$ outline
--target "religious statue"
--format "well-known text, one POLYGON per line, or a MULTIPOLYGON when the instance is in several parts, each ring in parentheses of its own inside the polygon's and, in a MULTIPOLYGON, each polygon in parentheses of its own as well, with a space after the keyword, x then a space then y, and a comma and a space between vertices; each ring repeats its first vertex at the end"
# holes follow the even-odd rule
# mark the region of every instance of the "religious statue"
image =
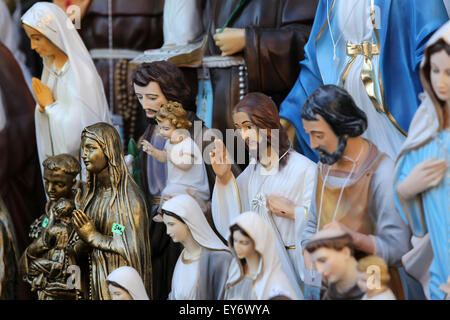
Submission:
POLYGON ((110 115, 101 80, 89 54, 77 31, 68 17, 59 7, 51 3, 40 2, 33 5, 22 17, 23 26, 31 42, 31 48, 40 54, 43 60, 44 70, 41 79, 33 78, 32 86, 37 102, 35 113, 36 137, 40 162, 51 156, 66 153, 78 157, 80 142, 80 135, 83 128, 91 124, 101 121, 110 122, 110 115))
POLYGON ((74 206, 73 202, 75 195, 74 190, 77 182, 76 178, 81 170, 80 164, 72 155, 62 154, 48 158, 43 162, 45 190, 49 199, 46 205, 45 213, 31 225, 30 236, 33 241, 23 254, 20 263, 21 273, 25 282, 31 285, 31 291, 37 291, 39 300, 72 299, 76 299, 81 296, 77 291, 67 285, 69 276, 67 273, 69 266, 77 264, 77 257, 70 252, 71 241, 75 236, 71 221, 74 206))
POLYGON ((448 192, 450 184, 449 173, 450 138, 450 80, 449 76, 450 68, 450 24, 448 22, 437 31, 426 45, 424 58, 420 69, 422 84, 426 91, 423 102, 417 111, 411 124, 408 135, 397 160, 395 174, 395 196, 397 208, 411 229, 414 236, 421 242, 430 239, 433 257, 426 258, 427 252, 423 252, 422 259, 418 259, 419 268, 427 263, 432 265, 425 272, 429 273, 429 284, 423 286, 427 296, 431 299, 442 300, 446 294, 438 288, 443 284, 450 275, 450 221, 449 216, 450 200, 448 192))
POLYGON ((65 12, 68 8, 67 4, 80 4, 82 19, 79 24, 79 33, 90 54, 101 79, 109 105, 113 114, 122 117, 117 122, 122 129, 121 136, 125 142, 132 138, 139 139, 146 127, 145 114, 140 107, 130 84, 133 72, 136 67, 131 61, 145 50, 159 48, 163 45, 163 18, 164 0, 115 0, 108 1, 102 0, 71 0, 70 2, 62 0, 53 0, 53 2, 62 2, 61 6, 65 12))
POLYGON ((212 199, 212 212, 215 224, 221 235, 225 238, 229 237, 229 227, 232 220, 242 212, 253 211, 260 215, 269 222, 275 234, 277 252, 281 260, 284 272, 287 274, 295 289, 298 297, 302 297, 300 286, 303 280, 303 274, 304 266, 300 244, 301 236, 308 214, 312 196, 316 166, 313 162, 293 150, 287 136, 280 123, 277 107, 271 98, 261 93, 249 93, 235 107, 232 115, 235 126, 250 152, 252 159, 248 167, 236 178, 230 169, 232 160, 228 156, 223 142, 215 139, 216 149, 211 153, 212 164, 217 176, 212 199))
POLYGON ((247 92, 262 92, 271 97, 278 106, 284 99, 294 84, 300 70, 298 62, 304 58, 304 46, 307 42, 317 6, 318 0, 281 0, 277 1, 257 0, 232 0, 228 1, 214 0, 203 1, 203 27, 208 37, 208 42, 201 70, 199 70, 199 80, 206 78, 211 80, 211 92, 207 92, 205 101, 210 101, 210 109, 211 118, 205 123, 211 123, 211 127, 216 128, 224 132, 226 128, 233 128, 233 121, 231 117, 231 110, 247 92))
POLYGON ((138 272, 134 268, 126 266, 124 266, 116 269, 109 274, 106 280, 111 298, 114 300, 149 300, 143 281, 138 272))
MULTIPOLYGON (((148 125, 142 138, 150 143, 154 149, 163 150, 166 140, 160 135, 155 116, 162 105, 170 101, 180 103, 187 112, 187 118, 193 125, 189 128, 190 136, 197 144, 202 152, 211 191, 215 181, 215 174, 212 167, 209 153, 203 151, 212 143, 210 139, 215 135, 210 135, 209 139, 203 139, 208 130, 201 120, 195 116, 195 100, 181 70, 172 63, 164 61, 159 62, 145 63, 139 65, 134 72, 132 81, 135 93, 146 115, 148 125)), ((174 243, 166 234, 164 224, 151 222, 150 231, 152 250, 153 283, 154 299, 167 299, 170 289, 173 270, 182 248, 178 243, 174 243)), ((161 163, 145 152, 141 152, 139 160, 141 168, 141 183, 146 196, 151 206, 150 215, 151 219, 156 216, 161 202, 161 193, 167 184, 167 163, 161 163)), ((233 164, 232 169, 235 175, 240 173, 239 167, 233 164)), ((207 213, 207 219, 210 225, 214 229, 211 214, 207 213)))
POLYGON ((358 286, 358 279, 357 262, 353 254, 354 250, 352 240, 352 236, 344 231, 331 228, 320 231, 310 238, 305 248, 309 253, 311 257, 311 261, 317 271, 322 275, 323 279, 328 283, 328 287, 322 300, 360 300, 364 294, 358 286))
POLYGON ((171 197, 182 194, 189 194, 195 197, 199 204, 205 214, 208 209, 208 202, 210 198, 210 193, 207 174, 201 151, 195 142, 190 136, 188 129, 193 125, 187 118, 187 113, 179 102, 169 102, 161 106, 156 115, 156 120, 160 129, 160 136, 167 139, 163 150, 159 150, 153 147, 147 140, 143 139, 143 150, 160 162, 166 162, 168 171, 167 176, 167 183, 161 194, 163 203, 166 197, 171 197))
POLYGON ((223 297, 228 268, 231 261, 232 257, 228 249, 211 228, 206 219, 197 201, 193 197, 186 195, 178 195, 163 203, 161 210, 168 234, 174 242, 182 243, 183 249, 177 261, 173 274, 171 290, 169 296, 169 300, 221 300, 223 297))
POLYGON ((113 126, 106 123, 98 123, 83 129, 81 136, 81 156, 87 170, 87 183, 82 185, 75 199, 77 209, 73 215, 73 224, 78 235, 89 249, 90 280, 89 287, 89 299, 98 300, 106 300, 111 299, 106 281, 109 272, 122 266, 129 266, 135 268, 143 280, 146 289, 151 299, 152 291, 151 283, 152 271, 150 258, 149 219, 146 202, 143 194, 128 172, 124 158, 119 134, 113 126))
POLYGON ((361 300, 396 300, 396 298, 389 286, 390 277, 388 267, 385 261, 380 257, 372 255, 373 256, 367 256, 359 260, 357 265, 358 275, 358 287, 365 293, 361 300))
MULTIPOLYGON (((347 232, 352 237, 357 259, 362 255, 377 255, 385 259, 389 266, 394 267, 400 266, 401 257, 410 249, 410 232, 395 208, 391 175, 394 169, 394 162, 378 149, 374 143, 361 137, 367 127, 367 118, 364 112, 357 107, 352 97, 345 89, 332 85, 326 85, 316 90, 307 100, 302 110, 302 120, 305 131, 310 137, 311 148, 319 153, 320 161, 307 222, 302 237, 303 248, 316 232, 323 229, 336 228, 347 232)), ((401 284, 397 283, 397 288, 401 289, 401 284)))
POLYGON ((244 212, 236 217, 231 223, 230 229, 230 234, 228 244, 232 251, 234 258, 229 268, 228 277, 226 285, 225 299, 230 300, 268 300, 273 298, 282 296, 290 299, 299 299, 293 285, 286 274, 283 270, 282 264, 276 248, 276 244, 274 231, 271 225, 257 213, 253 212, 244 212))
POLYGON ((448 17, 442 0, 421 1, 416 0, 323 0, 319 4, 309 39, 305 47, 305 59, 300 62, 300 73, 294 86, 280 108, 280 116, 283 120, 283 125, 291 132, 296 133, 299 152, 316 161, 319 157, 308 144, 308 134, 303 127, 301 119, 302 107, 309 96, 322 85, 336 85, 346 89, 355 101, 357 106, 366 113, 368 120, 368 127, 363 137, 375 143, 378 148, 394 160, 403 142, 411 120, 417 108, 419 94, 422 90, 419 75, 419 64, 422 59, 424 44, 434 31, 447 21, 448 17))

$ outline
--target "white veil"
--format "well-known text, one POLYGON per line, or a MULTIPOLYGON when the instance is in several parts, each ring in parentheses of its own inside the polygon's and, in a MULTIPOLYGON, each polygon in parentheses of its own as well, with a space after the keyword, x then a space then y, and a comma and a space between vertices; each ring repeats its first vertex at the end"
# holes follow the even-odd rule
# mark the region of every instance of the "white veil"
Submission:
POLYGON ((401 155, 409 150, 414 149, 428 141, 439 131, 441 127, 440 118, 442 114, 440 107, 432 91, 431 84, 426 81, 425 79, 423 67, 427 60, 427 49, 441 39, 450 44, 450 20, 435 32, 428 42, 426 46, 424 58, 421 63, 421 78, 423 86, 425 90, 424 97, 421 104, 415 114, 410 125, 407 139, 405 141, 402 146, 398 159, 399 159, 401 155))
MULTIPOLYGON (((285 295, 292 299, 298 299, 297 295, 287 276, 283 270, 279 256, 275 244, 275 237, 273 229, 267 221, 263 219, 260 215, 254 212, 245 212, 236 217, 231 223, 230 227, 236 224, 248 234, 255 244, 255 250, 259 253, 262 258, 262 266, 261 266, 253 287, 258 300, 266 300, 272 298, 278 294, 285 295)), ((230 233, 229 241, 229 245, 235 258, 230 266, 229 278, 227 282, 227 286, 233 286, 242 280, 244 276, 243 266, 242 266, 231 241, 232 233, 230 233)))
POLYGON ((106 281, 114 282, 118 284, 122 287, 125 288, 134 300, 149 300, 145 287, 141 278, 138 272, 133 268, 128 266, 124 266, 114 270, 114 271, 109 274, 106 281))
POLYGON ((203 247, 214 250, 220 250, 229 251, 227 247, 222 242, 214 232, 208 223, 199 205, 194 198, 188 195, 178 195, 168 200, 163 204, 162 209, 176 214, 187 224, 195 241, 203 247))
MULTIPOLYGON (((43 34, 47 38, 67 55, 69 61, 72 66, 76 76, 77 91, 84 107, 88 108, 91 113, 100 119, 109 120, 108 123, 111 123, 108 107, 102 83, 91 57, 89 53, 71 20, 62 9, 52 3, 42 2, 38 2, 31 7, 22 17, 22 22, 43 34)), ((44 68, 42 79, 44 79, 48 71, 48 62, 44 60, 44 64, 47 68, 44 68)))

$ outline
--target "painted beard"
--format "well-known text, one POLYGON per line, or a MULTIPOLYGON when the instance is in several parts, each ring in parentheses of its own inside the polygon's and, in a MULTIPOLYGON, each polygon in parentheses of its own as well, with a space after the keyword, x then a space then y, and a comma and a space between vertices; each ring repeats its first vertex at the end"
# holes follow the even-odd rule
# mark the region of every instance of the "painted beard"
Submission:
POLYGON ((338 145, 335 151, 332 153, 327 152, 326 150, 321 147, 318 147, 314 149, 318 152, 319 152, 319 158, 320 162, 325 163, 323 164, 331 165, 338 161, 342 156, 345 150, 347 142, 347 136, 345 135, 343 136, 339 136, 338 139, 338 145))

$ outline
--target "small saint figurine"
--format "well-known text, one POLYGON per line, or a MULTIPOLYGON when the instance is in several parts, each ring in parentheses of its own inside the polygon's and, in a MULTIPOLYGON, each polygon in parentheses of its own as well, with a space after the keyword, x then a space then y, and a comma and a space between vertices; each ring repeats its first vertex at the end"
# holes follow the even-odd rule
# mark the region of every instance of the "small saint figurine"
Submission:
POLYGON ((284 271, 276 248, 276 244, 273 230, 270 224, 266 221, 257 213, 249 211, 241 214, 232 221, 230 228, 230 235, 228 243, 234 257, 229 269, 225 297, 226 300, 267 300, 281 296, 290 299, 298 299, 296 292, 288 277, 284 271))
POLYGON ((46 2, 37 2, 22 17, 22 23, 26 33, 30 40, 32 49, 36 51, 43 59, 44 69, 41 79, 33 78, 32 86, 37 103, 35 112, 36 135, 39 158, 41 163, 48 157, 64 153, 78 157, 80 142, 80 134, 84 127, 100 121, 111 122, 109 111, 102 83, 91 57, 77 31, 66 13, 55 4, 46 2))
POLYGON ((73 215, 73 223, 76 231, 80 238, 89 249, 90 280, 89 285, 89 299, 96 300, 110 300, 110 296, 106 279, 111 270, 124 266, 129 266, 135 268, 143 280, 146 290, 151 298, 152 291, 151 282, 152 271, 150 257, 149 220, 145 198, 143 194, 128 172, 123 153, 121 140, 118 132, 112 125, 105 123, 97 123, 85 128, 81 135, 81 156, 87 170, 87 183, 82 185, 75 199, 77 209, 73 215))
MULTIPOLYGON (((449 160, 450 154, 450 23, 446 22, 433 36, 426 45, 424 58, 421 65, 421 78, 425 93, 424 98, 412 121, 406 141, 403 145, 397 160, 394 180, 396 205, 398 210, 411 229, 415 239, 419 239, 417 246, 429 236, 433 255, 432 261, 426 258, 429 250, 420 250, 422 259, 417 259, 419 267, 408 266, 416 270, 427 264, 431 266, 424 272, 429 274, 428 281, 422 281, 426 296, 433 300, 442 300, 446 294, 438 288, 450 275, 450 198, 449 194, 450 182, 449 160)), ((416 278, 423 278, 420 274, 416 278)))
POLYGON ((134 268, 127 266, 123 266, 112 271, 108 276, 106 280, 108 287, 111 299, 114 300, 149 300, 148 296, 146 292, 144 284, 138 272, 134 268))
POLYGON ((354 250, 351 236, 347 233, 338 229, 333 228, 320 231, 311 238, 305 248, 311 256, 312 263, 316 270, 322 275, 323 279, 328 283, 328 287, 322 300, 360 300, 364 294, 358 286, 358 281, 357 262, 353 254, 354 250))
POLYGON ((45 190, 49 199, 46 205, 46 210, 31 226, 30 237, 33 241, 24 252, 20 261, 21 273, 25 281, 31 285, 32 291, 37 291, 39 300, 70 299, 78 298, 77 292, 66 285, 68 279, 66 272, 69 265, 78 264, 76 255, 70 249, 70 244, 75 236, 70 222, 75 194, 74 190, 77 182, 76 178, 81 170, 80 164, 73 156, 65 154, 50 157, 43 162, 45 190))
POLYGON ((184 248, 179 257, 173 273, 171 291, 169 295, 169 300, 222 300, 223 298, 226 278, 229 265, 232 259, 232 257, 228 249, 215 233, 209 225, 197 201, 192 197, 188 195, 178 195, 165 202, 162 206, 163 221, 167 229, 167 234, 171 237, 174 242, 178 242, 182 244, 184 248))
POLYGON ((158 149, 153 147, 149 141, 143 139, 143 150, 160 162, 167 162, 168 177, 166 186, 163 190, 161 195, 163 203, 166 197, 171 197, 182 194, 190 194, 196 198, 204 213, 207 211, 210 194, 207 174, 201 151, 187 130, 192 124, 187 117, 187 113, 179 102, 169 102, 161 106, 156 114, 156 118, 160 131, 160 135, 167 140, 163 150, 158 149))
POLYGON ((390 277, 388 267, 385 261, 380 257, 372 255, 363 258, 358 261, 357 269, 359 278, 358 283, 359 288, 365 293, 361 300, 396 300, 396 298, 389 286, 390 277))
POLYGON ((43 232, 41 237, 35 240, 28 248, 27 254, 30 256, 34 255, 38 257, 31 261, 27 267, 27 278, 32 279, 31 283, 32 291, 37 290, 39 300, 66 299, 76 299, 77 295, 74 287, 69 287, 67 272, 69 265, 76 262, 69 259, 67 251, 71 235, 73 234, 73 228, 71 224, 72 213, 74 209, 74 204, 71 200, 60 198, 56 203, 54 207, 53 221, 52 225, 43 232))

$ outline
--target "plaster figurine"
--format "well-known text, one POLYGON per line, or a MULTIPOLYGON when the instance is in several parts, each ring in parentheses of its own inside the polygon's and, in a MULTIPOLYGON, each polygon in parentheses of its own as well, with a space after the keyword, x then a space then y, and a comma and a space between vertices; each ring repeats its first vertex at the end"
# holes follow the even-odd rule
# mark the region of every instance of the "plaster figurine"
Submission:
POLYGON ((36 135, 39 157, 41 163, 48 157, 64 153, 78 157, 80 142, 80 134, 84 127, 100 121, 111 122, 102 83, 89 54, 77 31, 68 17, 59 7, 51 3, 40 2, 33 5, 22 17, 22 24, 30 40, 32 49, 39 53, 43 60, 44 70, 41 79, 33 78, 32 86, 37 103, 35 113, 36 135))
MULTIPOLYGON (((145 63, 138 66, 133 74, 132 80, 135 93, 146 115, 148 125, 142 138, 150 143, 155 149, 163 150, 166 140, 160 135, 155 116, 162 105, 170 101, 180 103, 187 112, 188 119, 193 125, 189 128, 190 136, 197 144, 202 152, 205 163, 211 193, 215 180, 215 174, 211 166, 210 154, 203 151, 211 144, 211 140, 203 139, 207 129, 202 121, 195 116, 195 101, 190 88, 181 70, 170 62, 161 61, 159 62, 145 63)), ((149 232, 151 236, 154 298, 163 300, 167 299, 170 289, 173 270, 182 248, 178 243, 174 243, 166 234, 164 225, 160 223, 151 223, 149 232)), ((158 214, 161 201, 161 193, 167 184, 167 163, 162 163, 143 151, 140 153, 141 179, 142 187, 151 206, 150 215, 152 219, 158 214)), ((207 213, 207 220, 214 229, 211 214, 207 213)), ((240 173, 239 167, 235 165, 231 168, 235 174, 240 173)))
POLYGON ((428 233, 433 255, 432 261, 423 257, 420 265, 430 265, 429 270, 430 278, 426 295, 431 299, 442 300, 446 294, 439 287, 450 275, 450 222, 449 213, 450 203, 448 191, 450 186, 449 171, 450 139, 449 129, 450 125, 450 51, 450 25, 448 22, 436 32, 427 44, 421 67, 421 80, 426 92, 423 102, 417 111, 410 126, 408 137, 401 149, 396 165, 395 176, 395 196, 397 208, 411 229, 414 236, 424 240, 428 233))
POLYGON ((167 234, 171 237, 174 242, 182 243, 183 249, 179 257, 174 270, 172 281, 171 291, 169 295, 169 300, 219 300, 223 299, 225 284, 228 268, 231 261, 232 257, 228 249, 210 227, 200 207, 194 198, 188 195, 178 195, 165 202, 162 206, 163 221, 167 229, 167 234))
POLYGON ((322 300, 358 300, 362 298, 364 294, 357 285, 358 279, 357 262, 353 254, 353 250, 352 237, 347 233, 338 229, 327 229, 318 232, 310 239, 305 248, 311 256, 311 260, 316 270, 322 275, 323 279, 328 283, 328 287, 322 300))
POLYGON ((275 234, 276 246, 284 271, 288 276, 294 287, 298 298, 302 296, 300 288, 303 276, 304 265, 301 252, 300 237, 305 224, 311 202, 316 166, 313 162, 293 150, 279 121, 277 108, 271 98, 261 93, 250 93, 245 96, 234 109, 233 119, 240 136, 245 142, 253 159, 248 167, 238 176, 234 175, 230 169, 232 161, 227 154, 222 140, 215 140, 216 148, 211 154, 212 164, 217 176, 212 199, 212 212, 215 224, 218 230, 224 238, 228 238, 230 233, 229 226, 232 220, 242 212, 249 211, 256 212, 269 222, 275 234))
POLYGON ((181 194, 190 194, 196 198, 205 215, 208 208, 208 202, 210 198, 210 193, 207 174, 201 151, 195 142, 190 136, 188 129, 193 125, 187 118, 187 113, 181 104, 176 102, 169 102, 166 104, 162 105, 156 114, 156 120, 159 126, 160 134, 163 138, 167 139, 163 150, 157 150, 148 140, 143 140, 143 150, 160 162, 167 162, 167 186, 161 191, 162 201, 163 203, 166 197, 172 197, 181 194))
POLYGON ((232 222, 230 228, 229 247, 230 247, 234 257, 229 269, 226 287, 225 299, 230 300, 267 300, 281 296, 291 299, 299 299, 292 284, 284 271, 276 248, 274 232, 270 224, 261 217, 258 213, 252 212, 244 212, 235 218, 232 222))
MULTIPOLYGON (((356 105, 352 97, 345 89, 332 85, 326 85, 316 90, 308 99, 302 109, 303 126, 309 135, 311 148, 320 153, 320 161, 307 222, 302 237, 303 248, 315 232, 325 229, 335 228, 345 231, 351 235, 356 252, 355 257, 375 254, 385 259, 390 267, 399 267, 402 257, 410 248, 410 231, 395 208, 391 175, 394 169, 394 162, 370 141, 361 137, 367 126, 367 116, 356 105)), ((398 280, 392 290, 401 290, 401 284, 398 280)))
POLYGON ((449 19, 442 0, 432 0, 425 3, 418 0, 381 0, 323 0, 319 3, 310 36, 305 48, 305 59, 300 62, 301 71, 291 91, 280 107, 280 116, 285 127, 295 129, 299 152, 316 162, 318 155, 308 144, 308 134, 303 128, 301 119, 302 107, 310 95, 319 87, 325 85, 337 85, 347 90, 359 108, 367 114, 368 126, 362 137, 373 142, 379 150, 387 154, 391 159, 395 160, 405 136, 412 118, 419 102, 418 96, 422 90, 418 69, 423 56, 424 44, 439 27, 449 19))
POLYGON ((138 272, 134 268, 125 266, 113 270, 108 276, 106 280, 111 298, 114 300, 149 300, 148 296, 146 292, 144 284, 138 272))

